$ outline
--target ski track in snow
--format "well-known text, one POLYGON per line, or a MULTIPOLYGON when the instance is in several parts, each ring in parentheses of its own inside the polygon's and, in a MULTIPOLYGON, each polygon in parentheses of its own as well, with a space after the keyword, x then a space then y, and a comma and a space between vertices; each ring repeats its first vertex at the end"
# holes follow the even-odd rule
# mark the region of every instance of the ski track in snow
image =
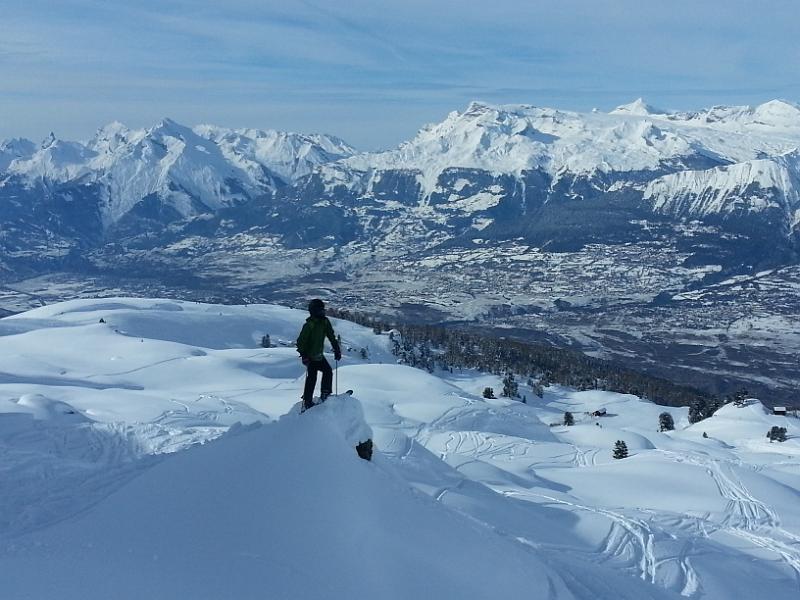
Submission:
POLYGON ((138 424, 89 422, 69 424, 42 424, 24 415, 0 415, 0 454, 3 458, 0 468, 4 491, 0 496, 0 515, 8 516, 0 521, 0 538, 12 538, 41 529, 85 511, 141 472, 150 467, 159 455, 180 451, 192 445, 214 439, 224 434, 229 427, 218 422, 218 413, 209 410, 191 414, 189 405, 181 403, 183 410, 166 412, 151 422, 138 424), (8 427, 9 416, 22 425, 8 427))
MULTIPOLYGON (((655 532, 646 520, 626 516, 618 511, 586 505, 531 491, 499 489, 489 485, 490 489, 507 496, 521 499, 545 501, 576 511, 583 511, 603 516, 613 524, 598 553, 602 558, 601 562, 611 562, 633 572, 643 580, 657 584, 657 567, 671 560, 677 561, 684 580, 680 586, 682 595, 689 596, 694 595, 698 588, 698 577, 688 558, 688 549, 674 557, 655 559, 655 536, 674 537, 663 532, 655 532)), ((445 463, 451 455, 469 456, 475 461, 513 460, 526 457, 530 443, 522 443, 518 441, 500 442, 491 434, 475 431, 449 431, 439 456, 445 463)), ((479 408, 454 407, 430 423, 418 440, 425 446, 429 440, 431 432, 446 430, 459 421, 467 421, 481 412, 479 408)), ((583 449, 571 443, 574 454, 572 463, 576 468, 594 466, 601 449, 583 449)), ((459 486, 448 486, 435 493, 436 500, 440 500, 449 492, 459 486)))
POLYGON ((7 519, 0 522, 0 537, 12 537, 34 530, 43 528, 88 508, 135 475, 146 463, 140 463, 144 450, 131 430, 119 425, 81 424, 69 426, 32 427, 0 436, 0 453, 4 458, 0 472, 6 491, 0 497, 0 515, 8 515, 7 519))
POLYGON ((721 496, 728 500, 724 516, 719 523, 708 522, 705 526, 706 532, 720 530, 744 539, 756 546, 771 552, 787 563, 795 572, 798 583, 800 584, 800 537, 782 527, 778 515, 765 503, 751 494, 744 484, 737 478, 733 471, 734 463, 703 457, 697 454, 679 454, 662 450, 662 453, 677 462, 687 462, 703 467, 715 483, 721 496))
MULTIPOLYGON (((665 561, 656 559, 654 550, 655 534, 650 524, 641 519, 629 517, 619 512, 604 508, 588 506, 574 501, 570 501, 537 492, 517 490, 495 490, 509 497, 538 501, 543 500, 553 504, 566 507, 572 510, 583 511, 603 516, 613 523, 598 552, 607 561, 619 561, 627 568, 634 570, 638 577, 652 583, 656 583, 656 571, 658 564, 665 561)), ((684 564, 686 572, 692 573, 690 565, 684 564)))
POLYGON ((452 432, 445 444, 443 450, 440 454, 440 458, 445 461, 450 454, 474 456, 477 461, 486 459, 495 460, 501 459, 512 460, 527 455, 527 448, 515 442, 498 442, 494 436, 482 432, 472 431, 452 432))
POLYGON ((574 463, 576 467, 582 467, 595 466, 597 463, 597 457, 600 452, 600 449, 594 449, 584 450, 575 445, 571 445, 574 449, 575 453, 574 463))
MULTIPOLYGON (((528 490, 509 490, 487 484, 491 489, 506 496, 533 501, 544 501, 575 511, 581 511, 601 516, 611 521, 611 528, 592 560, 614 564, 633 573, 645 581, 678 590, 684 597, 700 597, 703 593, 701 577, 692 563, 692 557, 698 553, 695 538, 686 535, 687 528, 702 537, 708 537, 717 531, 727 532, 775 554, 793 569, 800 584, 800 537, 780 527, 779 517, 768 505, 751 494, 735 475, 730 461, 718 461, 693 452, 680 454, 665 450, 656 450, 672 460, 692 464, 704 468, 728 503, 720 522, 679 515, 673 519, 654 514, 646 519, 630 516, 621 511, 605 507, 596 507, 528 490), (661 541, 669 542, 671 546, 677 545, 677 552, 671 553, 658 549, 661 541), (663 581, 659 574, 668 570, 670 581, 663 581), (677 576, 671 567, 677 567, 677 576)), ((526 457, 531 441, 497 441, 501 437, 486 432, 449 430, 460 422, 468 422, 479 414, 480 409, 462 406, 449 409, 421 430, 415 438, 424 446, 429 444, 433 433, 447 433, 438 455, 443 462, 457 456, 470 458, 470 462, 513 460, 526 457)), ((583 448, 575 444, 569 444, 574 454, 570 463, 577 468, 596 467, 601 448, 583 448)), ((444 487, 434 494, 437 500, 442 500, 447 493, 459 487, 461 483, 444 487)), ((528 468, 532 470, 537 466, 533 461, 528 468)), ((763 467, 757 466, 752 470, 759 471, 763 467)))

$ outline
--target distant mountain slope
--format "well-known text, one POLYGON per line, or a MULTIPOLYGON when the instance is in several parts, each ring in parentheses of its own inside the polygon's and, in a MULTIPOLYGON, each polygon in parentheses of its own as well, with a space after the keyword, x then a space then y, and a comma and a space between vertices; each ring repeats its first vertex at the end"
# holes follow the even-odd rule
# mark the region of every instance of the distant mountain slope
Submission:
POLYGON ((412 139, 391 151, 355 155, 322 165, 294 186, 280 190, 279 195, 297 205, 297 216, 282 220, 272 231, 283 233, 290 244, 326 245, 331 238, 339 243, 366 239, 378 247, 397 244, 400 230, 404 244, 419 248, 457 238, 510 239, 522 236, 536 245, 573 248, 589 243, 639 241, 648 234, 632 223, 646 219, 674 223, 692 219, 705 220, 735 232, 752 231, 755 239, 765 235, 778 242, 780 261, 798 244, 797 148, 800 144, 800 108, 778 100, 756 107, 716 108, 696 113, 666 113, 637 102, 607 113, 578 113, 523 105, 495 106, 474 102, 463 111, 450 113, 443 122, 425 127, 412 139))
POLYGON ((269 130, 247 129, 229 129, 206 125, 198 125, 193 130, 199 135, 212 141, 219 146, 227 159, 249 173, 252 178, 256 179, 261 175, 260 170, 266 169, 278 175, 284 183, 289 184, 306 175, 318 166, 355 154, 356 150, 343 141, 332 136, 314 134, 306 135, 269 130))
POLYGON ((796 150, 787 154, 768 159, 752 160, 701 171, 684 171, 664 176, 649 182, 643 197, 653 202, 656 211, 680 217, 702 218, 711 215, 723 215, 737 212, 741 214, 771 211, 791 229, 800 222, 800 158, 796 150))
POLYGON ((132 213, 142 213, 162 223, 191 217, 241 203, 290 183, 319 164, 352 154, 354 150, 340 140, 322 135, 308 136, 283 132, 248 130, 231 131, 211 126, 199 126, 196 131, 165 118, 153 127, 145 130, 132 130, 119 123, 112 123, 102 128, 86 143, 62 141, 51 135, 38 149, 28 140, 10 140, 0 145, 0 186, 0 198, 8 186, 34 187, 40 184, 64 197, 79 189, 92 188, 105 230, 114 226, 132 213))
MULTIPOLYGON (((86 144, 49 138, 37 150, 26 140, 5 141, 0 148, 0 162, 5 173, 0 180, 0 198, 13 199, 15 189, 43 189, 58 200, 80 194, 84 204, 93 203, 106 237, 123 239, 149 232, 160 235, 166 226, 258 201, 256 206, 224 216, 242 229, 261 225, 288 239, 322 245, 329 236, 382 240, 401 223, 413 242, 479 235, 502 239, 522 234, 543 245, 559 235, 547 223, 564 219, 576 201, 587 202, 585 220, 591 222, 593 208, 622 212, 606 221, 616 233, 630 229, 629 222, 644 215, 717 220, 722 223, 743 218, 778 232, 786 245, 796 236, 798 216, 798 148, 800 144, 800 108, 778 100, 755 107, 719 107, 695 113, 669 113, 649 107, 640 100, 607 113, 578 113, 525 105, 493 106, 475 102, 437 124, 426 126, 412 139, 391 151, 361 154, 334 137, 245 129, 231 130, 204 124, 191 129, 166 119, 148 130, 130 130, 117 122, 104 127, 86 144), (299 231, 308 220, 322 227, 299 231)), ((70 221, 70 213, 54 211, 55 221, 70 221)))

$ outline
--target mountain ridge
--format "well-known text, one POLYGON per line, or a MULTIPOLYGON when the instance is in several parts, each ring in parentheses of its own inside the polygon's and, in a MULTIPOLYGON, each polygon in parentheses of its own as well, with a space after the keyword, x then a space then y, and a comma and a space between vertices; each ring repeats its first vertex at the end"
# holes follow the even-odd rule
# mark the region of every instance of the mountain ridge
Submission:
POLYGON ((664 112, 637 101, 618 114, 473 102, 391 150, 361 154, 337 138, 202 125, 188 128, 166 118, 149 130, 131 130, 117 122, 101 128, 89 146, 49 139, 44 148, 19 140, 1 144, 0 160, 12 165, 0 177, 0 273, 5 283, 62 273, 113 278, 112 286, 206 290, 227 295, 289 301, 312 294, 347 301, 355 310, 373 306, 377 313, 518 329, 526 335, 624 361, 628 365, 671 377, 680 363, 682 382, 723 394, 744 383, 789 395, 797 380, 793 357, 800 349, 800 336, 775 334, 775 318, 800 321, 793 275, 800 264, 800 119, 797 105, 777 100, 754 107, 717 107, 691 112, 664 112), (730 368, 730 361, 749 366, 747 371, 730 368), (697 381, 715 372, 713 382, 697 381), (736 324, 756 323, 752 331, 736 324))

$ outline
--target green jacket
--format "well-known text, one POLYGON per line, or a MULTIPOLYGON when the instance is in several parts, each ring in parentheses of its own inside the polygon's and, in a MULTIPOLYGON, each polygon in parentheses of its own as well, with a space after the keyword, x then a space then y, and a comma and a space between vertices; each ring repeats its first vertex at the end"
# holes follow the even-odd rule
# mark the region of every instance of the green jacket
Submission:
POLYGON ((297 350, 302 357, 307 357, 313 360, 321 360, 324 355, 324 341, 327 336, 334 350, 339 349, 339 345, 334 333, 332 325, 330 321, 327 317, 320 318, 308 317, 298 337, 296 344, 297 350))

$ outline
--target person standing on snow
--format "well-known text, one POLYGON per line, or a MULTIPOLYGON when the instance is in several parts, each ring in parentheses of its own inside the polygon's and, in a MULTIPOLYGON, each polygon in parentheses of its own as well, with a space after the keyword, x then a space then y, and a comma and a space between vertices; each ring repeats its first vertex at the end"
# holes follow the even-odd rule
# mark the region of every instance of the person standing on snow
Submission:
POLYGON ((307 368, 307 372, 303 396, 303 411, 313 406, 313 396, 318 372, 322 372, 322 379, 320 389, 320 397, 322 402, 332 393, 333 373, 330 365, 324 356, 324 341, 327 336, 331 344, 336 362, 341 360, 341 350, 333 330, 332 324, 325 314, 325 306, 323 301, 319 299, 314 299, 309 302, 308 308, 310 315, 306 321, 298 337, 296 344, 297 350, 303 363, 307 368))

